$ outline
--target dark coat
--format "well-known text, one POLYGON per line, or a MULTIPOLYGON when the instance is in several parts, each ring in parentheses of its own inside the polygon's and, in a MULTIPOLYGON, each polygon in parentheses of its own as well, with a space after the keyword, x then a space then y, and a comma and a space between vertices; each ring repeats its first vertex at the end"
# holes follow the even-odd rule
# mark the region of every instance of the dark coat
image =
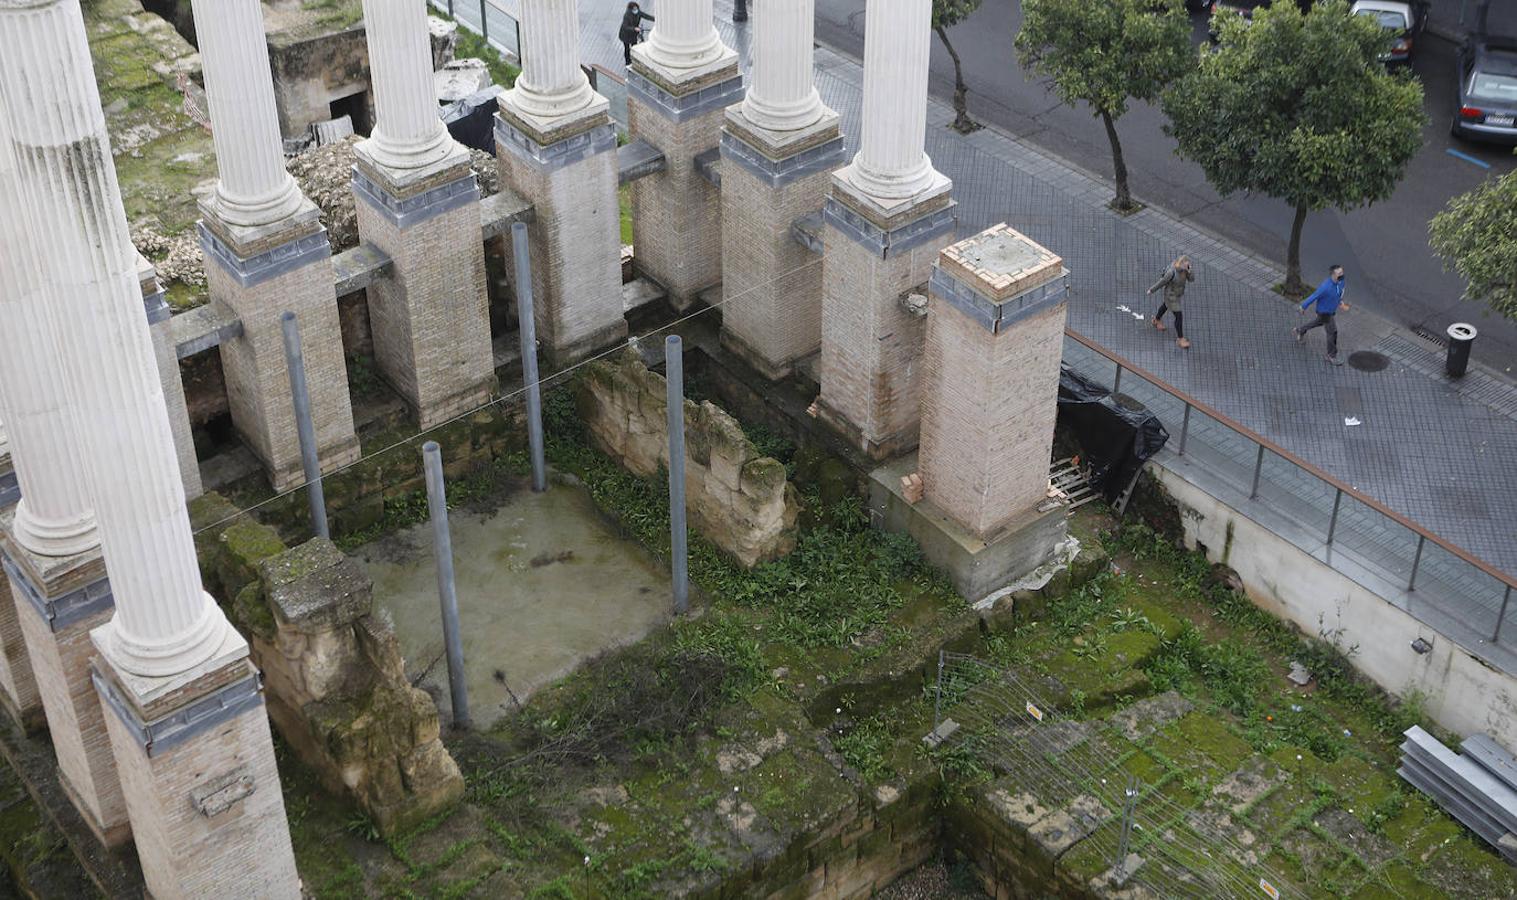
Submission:
POLYGON ((622 43, 631 44, 638 42, 641 21, 645 21, 654 22, 654 17, 640 10, 634 12, 630 9, 624 14, 619 31, 619 39, 622 43))

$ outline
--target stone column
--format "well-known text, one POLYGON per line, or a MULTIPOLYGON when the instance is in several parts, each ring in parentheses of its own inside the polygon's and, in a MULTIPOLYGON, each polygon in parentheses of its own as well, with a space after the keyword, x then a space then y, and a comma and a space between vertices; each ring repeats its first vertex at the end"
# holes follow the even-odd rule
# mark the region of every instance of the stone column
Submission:
POLYGON ((210 296, 227 304, 243 323, 243 335, 222 343, 220 350, 234 424, 267 471, 278 491, 304 482, 285 364, 280 316, 286 309, 298 315, 322 467, 329 470, 358 458, 328 242, 316 209, 285 170, 259 0, 227 0, 216 4, 201 3, 193 9, 220 176, 215 191, 201 202, 200 232, 210 296))
POLYGON ((477 185, 466 150, 452 139, 438 115, 424 0, 365 0, 364 7, 377 119, 372 136, 357 145, 353 183, 360 235, 393 259, 392 273, 366 292, 378 370, 409 404, 422 428, 430 428, 485 402, 495 387, 477 185))
POLYGON ((615 131, 608 113, 608 101, 590 88, 579 64, 579 20, 576 0, 524 0, 521 27, 524 68, 514 87, 500 98, 495 134, 501 180, 533 204, 534 217, 529 226, 536 332, 551 362, 558 367, 574 363, 625 339, 627 332, 621 290, 619 205, 615 131))
POLYGON ((663 285, 674 308, 683 310, 696 302, 702 292, 721 283, 722 215, 720 192, 702 171, 719 155, 720 136, 726 108, 742 100, 742 81, 736 53, 721 43, 714 26, 711 0, 666 0, 658 7, 656 24, 648 41, 632 48, 633 63, 627 75, 629 131, 632 138, 646 141, 665 155, 664 171, 632 182, 635 265, 641 273, 663 285))
POLYGON ((860 149, 851 163, 835 173, 824 209, 823 303, 818 414, 869 455, 882 459, 915 447, 918 434, 923 319, 908 297, 922 295, 937 251, 952 239, 956 217, 950 181, 933 169, 924 151, 931 12, 930 0, 870 0, 866 14, 864 110, 860 149))
POLYGON ((137 273, 154 351, 155 363, 169 416, 181 479, 187 501, 203 495, 203 486, 197 460, 174 336, 171 323, 172 311, 164 297, 164 291, 157 277, 156 269, 148 259, 139 253, 137 257, 137 273))
POLYGON ((770 379, 788 376, 796 361, 817 351, 821 341, 822 261, 819 253, 796 240, 795 221, 818 214, 826 196, 832 170, 843 162, 844 149, 837 114, 823 105, 812 80, 814 0, 767 0, 753 11, 750 82, 743 103, 727 107, 721 138, 723 173, 721 192, 722 234, 723 344, 770 379))
POLYGON ((9 95, 36 78, 46 80, 56 63, 15 38, 25 11, 0 5, 0 124, 0 331, 6 345, 0 355, 0 381, 16 479, 23 502, 0 509, 0 561, 7 585, 0 611, 0 642, 4 645, 10 683, 3 695, 24 726, 39 727, 38 708, 49 730, 63 788, 97 838, 108 847, 124 843, 131 835, 126 807, 104 729, 104 717, 89 677, 89 629, 109 619, 114 610, 76 428, 76 415, 57 367, 62 343, 44 286, 40 255, 49 246, 38 238, 21 185, 16 150, 24 150, 26 138, 12 127, 23 115, 9 95))
POLYGON ((106 562, 117 607, 113 617, 90 634, 98 655, 91 678, 109 710, 104 715, 148 891, 157 898, 244 895, 298 897, 299 889, 265 714, 246 643, 203 589, 168 420, 143 311, 134 249, 130 243, 78 0, 35 0, 23 11, 0 12, 0 81, 14 132, 21 191, 38 254, 46 296, 32 299, 70 329, 50 370, 64 382, 81 430, 86 477, 93 490, 106 562), (45 72, 48 91, 32 85, 45 72))

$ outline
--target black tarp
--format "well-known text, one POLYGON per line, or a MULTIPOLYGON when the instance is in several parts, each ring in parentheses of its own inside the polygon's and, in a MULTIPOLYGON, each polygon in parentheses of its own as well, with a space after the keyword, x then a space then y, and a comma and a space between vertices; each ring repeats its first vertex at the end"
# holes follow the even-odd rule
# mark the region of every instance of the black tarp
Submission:
POLYGON ((494 154, 494 119, 497 108, 498 87, 492 86, 442 108, 441 115, 452 137, 464 146, 494 154))
POLYGON ((1150 410, 1128 397, 1114 398, 1111 390, 1062 364, 1058 400, 1058 422, 1080 447, 1080 454, 1090 485, 1110 502, 1114 502, 1137 474, 1143 463, 1162 448, 1168 439, 1168 431, 1150 410))

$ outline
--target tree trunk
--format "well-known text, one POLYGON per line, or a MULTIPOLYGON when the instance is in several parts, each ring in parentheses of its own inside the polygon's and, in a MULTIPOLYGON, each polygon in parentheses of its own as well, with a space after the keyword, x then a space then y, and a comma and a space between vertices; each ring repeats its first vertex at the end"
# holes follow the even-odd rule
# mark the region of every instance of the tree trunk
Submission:
POLYGON ((1307 292, 1307 286, 1301 278, 1300 245, 1301 237, 1308 210, 1305 204, 1296 207, 1288 245, 1286 278, 1283 287, 1284 293, 1288 296, 1297 298, 1304 297, 1307 292))
POLYGON ((1099 114, 1103 122, 1111 147, 1116 185, 1116 194, 1113 205, 1118 211, 1127 211, 1133 209, 1135 205, 1132 200, 1129 187, 1128 174, 1119 139, 1112 117, 1104 109, 1099 114))
POLYGON ((954 65, 955 75, 955 88, 953 101, 956 117, 951 126, 961 133, 969 133, 978 129, 980 125, 969 117, 967 110, 967 85, 963 77, 961 60, 951 43, 944 27, 937 25, 934 29, 950 56, 954 65))

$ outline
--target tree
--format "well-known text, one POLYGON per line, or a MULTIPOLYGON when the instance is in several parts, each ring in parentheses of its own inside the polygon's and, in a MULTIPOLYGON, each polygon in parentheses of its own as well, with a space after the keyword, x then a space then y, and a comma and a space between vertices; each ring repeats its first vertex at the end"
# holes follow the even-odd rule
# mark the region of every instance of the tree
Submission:
POLYGON ((1324 0, 1304 15, 1294 3, 1278 3, 1255 12, 1251 23, 1233 15, 1223 19, 1218 48, 1202 54, 1199 67, 1164 91, 1163 108, 1170 120, 1165 131, 1177 139, 1179 155, 1199 163, 1211 184, 1225 196, 1240 190, 1255 191, 1284 200, 1295 212, 1288 245, 1285 294, 1302 297, 1308 288, 1301 279, 1300 238, 1308 212, 1331 206, 1346 210, 1389 198, 1420 145, 1425 120, 1420 82, 1389 74, 1376 58, 1390 40, 1371 17, 1351 16, 1344 0, 1324 0))
POLYGON ((1505 317, 1517 320, 1517 171, 1484 184, 1469 193, 1457 196, 1430 223, 1430 245, 1447 267, 1453 269, 1468 281, 1464 298, 1484 301, 1492 310, 1505 317))
POLYGON ((955 88, 953 102, 956 114, 952 127, 962 133, 969 133, 982 127, 967 114, 967 86, 964 79, 961 61, 947 34, 947 29, 955 26, 965 20, 980 7, 982 0, 933 0, 932 11, 932 27, 952 59, 955 73, 955 88))
POLYGON ((1087 103, 1101 119, 1111 146, 1116 184, 1115 208, 1125 211, 1134 208, 1128 181, 1128 174, 1114 122, 1127 112, 1129 100, 1150 101, 1158 97, 1165 86, 1194 66, 1194 53, 1189 42, 1190 24, 1179 0, 1023 0, 1023 25, 1015 40, 1022 66, 1050 78, 1056 95, 1066 104, 1087 103))

